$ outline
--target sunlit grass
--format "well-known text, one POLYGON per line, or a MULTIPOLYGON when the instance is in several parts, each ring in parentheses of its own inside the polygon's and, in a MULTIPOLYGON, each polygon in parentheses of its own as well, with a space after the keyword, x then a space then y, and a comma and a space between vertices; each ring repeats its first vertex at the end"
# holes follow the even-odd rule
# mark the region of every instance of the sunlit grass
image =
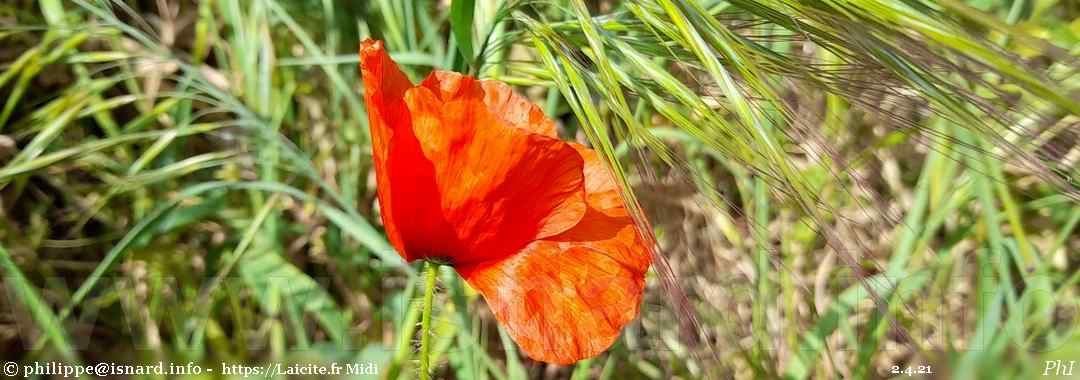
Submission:
POLYGON ((477 297, 451 270, 440 273, 431 353, 437 377, 512 379, 529 378, 889 378, 892 367, 930 366, 938 376, 961 378, 1024 378, 1043 374, 1045 360, 1078 360, 1077 309, 1080 196, 1077 132, 1080 121, 1077 8, 1066 2, 844 0, 454 1, 239 0, 138 2, 41 0, 0 4, 0 187, 3 203, 0 252, 4 302, 0 302, 0 359, 15 361, 195 361, 211 365, 226 362, 375 362, 384 378, 415 378, 419 318, 417 270, 401 261, 381 232, 355 48, 362 37, 381 38, 412 79, 420 80, 433 68, 453 69, 515 84, 559 123, 562 137, 588 143, 611 163, 640 221, 649 220, 665 259, 651 272, 642 315, 607 354, 559 369, 523 357, 477 297))

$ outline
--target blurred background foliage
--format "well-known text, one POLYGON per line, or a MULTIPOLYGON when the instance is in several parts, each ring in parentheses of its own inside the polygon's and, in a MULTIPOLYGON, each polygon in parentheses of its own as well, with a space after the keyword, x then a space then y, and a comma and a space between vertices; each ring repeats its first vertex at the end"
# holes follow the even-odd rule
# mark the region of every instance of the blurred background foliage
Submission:
POLYGON ((415 270, 399 260, 380 230, 356 53, 361 38, 380 38, 415 81, 438 67, 511 82, 559 122, 562 137, 591 144, 613 165, 641 221, 650 221, 663 257, 650 275, 641 316, 608 353, 566 368, 533 362, 519 354, 478 297, 451 271, 443 271, 437 298, 434 359, 438 378, 485 379, 562 378, 891 378, 925 365, 939 378, 1026 378, 1043 374, 1045 360, 1080 360, 1077 281, 1080 277, 1080 100, 1080 5, 1069 0, 417 0, 209 0, 13 0, 0 4, 0 267, 0 358, 13 361, 246 363, 375 362, 382 378, 413 378, 417 319, 415 270))

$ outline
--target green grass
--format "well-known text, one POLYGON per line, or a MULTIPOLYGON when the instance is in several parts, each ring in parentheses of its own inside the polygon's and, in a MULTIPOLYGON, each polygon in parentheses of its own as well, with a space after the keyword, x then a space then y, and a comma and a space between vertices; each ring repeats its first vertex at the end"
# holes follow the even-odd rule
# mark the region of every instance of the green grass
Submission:
POLYGON ((930 366, 938 377, 1023 379, 1041 375, 1047 360, 1080 360, 1077 309, 1080 253, 1080 131, 1080 7, 1062 0, 839 0, 451 1, 243 0, 185 1, 40 0, 0 4, 0 343, 1 361, 133 362, 266 363, 377 363, 381 378, 416 378, 424 278, 400 259, 381 232, 356 49, 362 37, 380 38, 413 81, 440 67, 513 83, 559 123, 561 136, 589 144, 611 164, 639 221, 650 223, 665 258, 650 272, 642 314, 605 355, 558 368, 527 359, 495 322, 480 297, 447 268, 439 274, 429 341, 435 378, 490 379, 559 378, 892 378, 891 367, 930 366))

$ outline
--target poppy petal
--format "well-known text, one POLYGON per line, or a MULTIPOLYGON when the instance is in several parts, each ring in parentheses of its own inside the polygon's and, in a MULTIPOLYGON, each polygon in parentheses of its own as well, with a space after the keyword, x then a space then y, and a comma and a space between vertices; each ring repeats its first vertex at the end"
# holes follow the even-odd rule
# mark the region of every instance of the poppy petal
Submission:
POLYGON ((491 113, 499 116, 510 125, 535 133, 550 137, 557 138, 556 126, 554 122, 546 116, 538 106, 516 92, 508 85, 501 82, 489 80, 480 81, 485 93, 485 103, 491 113))
POLYGON ((404 101, 405 91, 414 86, 411 82, 391 59, 385 50, 382 41, 368 39, 362 42, 359 52, 362 77, 364 85, 364 96, 368 114, 374 165, 377 169, 376 176, 378 187, 387 191, 379 191, 378 196, 382 217, 388 240, 404 255, 402 239, 396 227, 393 213, 384 211, 393 208, 392 191, 388 191, 390 183, 388 170, 378 170, 387 166, 386 162, 389 154, 390 142, 396 130, 408 129, 412 123, 404 101))
POLYGON ((534 242, 518 253, 504 260, 457 268, 469 284, 482 294, 496 317, 525 353, 535 359, 548 362, 566 364, 597 355, 612 344, 623 327, 637 315, 641 301, 645 275, 650 262, 650 249, 642 242, 633 220, 628 215, 611 174, 593 150, 574 144, 585 159, 586 186, 589 208, 578 224, 561 234, 534 242))
POLYGON ((433 72, 420 86, 413 86, 385 51, 380 41, 363 42, 360 53, 382 217, 389 239, 407 261, 422 258, 448 258, 468 282, 485 296, 499 321, 530 357, 550 362, 569 363, 598 354, 613 343, 623 326, 637 315, 649 261, 649 247, 643 244, 633 220, 629 218, 613 177, 592 149, 558 140, 554 124, 536 107, 504 84, 442 71, 433 72))
POLYGON ((458 267, 458 271, 474 289, 481 293, 498 320, 526 354, 535 359, 547 362, 566 364, 594 356, 606 349, 614 342, 623 327, 637 315, 644 285, 644 275, 648 267, 648 252, 638 239, 636 231, 630 218, 611 218, 591 208, 578 226, 554 238, 534 242, 517 254, 503 260, 485 264, 458 267))
POLYGON ((619 217, 628 216, 618 185, 608 166, 595 151, 577 143, 570 143, 582 157, 584 162, 585 187, 589 206, 610 216, 619 217))
POLYGON ((462 74, 450 71, 436 70, 420 85, 428 88, 437 93, 442 97, 461 96, 468 92, 475 91, 481 91, 484 105, 490 113, 506 124, 529 132, 553 138, 558 138, 555 123, 545 115, 541 109, 533 103, 513 90, 510 86, 498 81, 486 80, 478 80, 462 74), (475 87, 478 82, 480 87, 475 87))
MULTIPOLYGON (((403 150, 399 159, 396 136, 390 156, 391 192, 407 185, 410 200, 437 199, 437 207, 411 213, 407 223, 399 225, 406 249, 424 256, 445 258, 456 264, 484 261, 504 257, 520 250, 531 241, 561 233, 575 225, 585 212, 583 162, 579 153, 569 143, 511 126, 499 116, 492 113, 485 104, 485 92, 480 82, 470 77, 437 70, 419 86, 406 91, 405 100, 411 119, 411 134, 415 139, 418 151, 403 150), (413 224, 414 217, 437 221, 422 223, 413 224), (432 235, 432 228, 443 228, 446 233, 432 235)), ((395 220, 404 221, 401 215, 396 215, 395 220)))

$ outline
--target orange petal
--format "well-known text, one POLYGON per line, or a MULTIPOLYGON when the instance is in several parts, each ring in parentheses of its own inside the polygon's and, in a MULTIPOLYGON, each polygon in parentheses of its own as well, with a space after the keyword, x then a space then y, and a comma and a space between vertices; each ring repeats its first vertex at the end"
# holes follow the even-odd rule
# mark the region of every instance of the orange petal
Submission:
POLYGON ((540 108, 526 98, 518 94, 509 86, 501 82, 489 80, 484 80, 480 82, 485 94, 485 103, 491 113, 497 115, 510 125, 535 133, 557 138, 556 126, 554 122, 546 116, 540 108))
POLYGON ((589 208, 578 224, 561 234, 534 242, 520 252, 504 260, 458 267, 459 273, 485 298, 496 317, 525 353, 535 359, 548 362, 566 364, 597 355, 610 346, 618 336, 622 328, 636 316, 641 300, 645 274, 649 267, 651 250, 641 239, 633 220, 628 215, 611 173, 593 150, 574 144, 585 160, 586 188, 589 208))
POLYGON ((390 181, 386 163, 389 155, 390 143, 395 130, 408 129, 411 124, 411 120, 404 102, 405 91, 414 86, 410 80, 403 74, 384 49, 383 42, 367 39, 361 43, 359 52, 362 77, 364 85, 364 96, 368 114, 374 164, 376 169, 377 186, 380 190, 378 196, 384 226, 389 240, 408 261, 410 259, 403 249, 403 244, 400 234, 397 230, 393 213, 385 211, 393 208, 392 191, 389 191, 390 181))
POLYGON ((504 260, 478 265, 457 267, 469 284, 482 294, 499 322, 527 355, 537 360, 554 363, 567 364, 597 355, 609 347, 617 338, 622 328, 637 315, 642 296, 644 276, 649 264, 648 252, 637 237, 637 232, 630 218, 611 218, 591 208, 578 226, 555 237, 534 242, 519 253, 504 260))
POLYGON ((411 119, 411 135, 416 141, 394 138, 388 166, 395 199, 408 199, 424 208, 395 204, 392 210, 406 250, 411 257, 440 257, 461 264, 501 258, 518 251, 531 241, 560 233, 574 226, 585 212, 583 162, 579 153, 569 143, 514 127, 485 107, 485 90, 476 79, 438 70, 420 85, 406 92, 405 99, 411 119))
POLYGON ((584 168, 585 186, 588 202, 590 206, 610 216, 619 217, 628 216, 618 185, 606 162, 603 161, 595 151, 577 143, 570 143, 584 159, 584 168))
POLYGON ((474 78, 450 71, 436 70, 421 85, 430 89, 438 94, 442 98, 448 96, 463 96, 465 91, 481 91, 484 105, 489 112, 505 124, 533 133, 543 135, 548 137, 557 138, 555 123, 546 116, 541 109, 526 98, 518 94, 509 86, 501 82, 490 80, 484 80, 478 81, 474 78), (466 84, 467 88, 463 88, 462 84, 466 84))
POLYGON ((505 86, 484 85, 472 78, 449 72, 435 72, 424 83, 425 88, 415 88, 387 54, 381 41, 366 40, 362 43, 360 52, 381 212, 388 239, 407 261, 427 257, 441 257, 456 262, 471 262, 498 258, 517 251, 533 240, 557 234, 573 226, 585 212, 581 157, 567 143, 536 134, 550 131, 554 137, 554 124, 505 86))

